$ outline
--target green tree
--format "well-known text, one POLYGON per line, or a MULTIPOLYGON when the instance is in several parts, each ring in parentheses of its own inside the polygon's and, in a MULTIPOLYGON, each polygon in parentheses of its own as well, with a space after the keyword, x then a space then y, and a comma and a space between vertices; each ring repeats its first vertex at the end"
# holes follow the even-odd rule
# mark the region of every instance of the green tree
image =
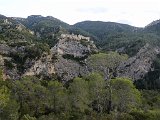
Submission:
POLYGON ((141 101, 141 95, 139 91, 137 90, 133 84, 133 83, 130 79, 126 78, 117 78, 115 79, 111 79, 110 83, 112 91, 112 104, 114 108, 115 109, 116 109, 121 112, 127 112, 131 111, 131 110, 136 108, 140 105, 141 101))
POLYGON ((49 92, 49 97, 48 95, 49 99, 49 104, 48 108, 51 109, 49 110, 55 113, 61 113, 65 114, 65 112, 69 111, 70 107, 68 100, 67 90, 63 87, 63 84, 57 81, 50 81, 47 88, 48 88, 49 92))
POLYGON ((0 70, 0 120, 17 120, 18 118, 18 110, 19 106, 18 104, 13 98, 10 90, 7 86, 7 82, 3 80, 2 75, 2 70, 0 70))
POLYGON ((105 77, 105 79, 109 79, 113 77, 115 75, 113 75, 117 66, 123 61, 124 61, 129 57, 126 55, 121 55, 116 52, 111 52, 107 53, 108 54, 104 53, 94 54, 92 55, 87 59, 89 67, 94 71, 103 73, 103 74, 105 77))
POLYGON ((46 88, 42 86, 40 80, 34 77, 26 77, 19 80, 18 80, 14 82, 12 87, 12 91, 15 96, 14 95, 15 99, 19 102, 20 105, 19 112, 20 115, 19 118, 20 120, 23 116, 29 114, 27 115, 38 117, 44 114, 45 114, 45 109, 47 105, 48 92, 46 88))
POLYGON ((105 86, 106 88, 106 83, 102 76, 98 73, 92 73, 88 75, 84 78, 88 81, 89 85, 89 91, 90 101, 91 99, 93 109, 97 110, 99 112, 103 112, 105 110, 106 98, 106 91, 105 86))
POLYGON ((89 107, 88 106, 90 102, 89 99, 89 94, 88 90, 89 92, 88 86, 88 82, 81 78, 75 78, 71 84, 70 83, 69 90, 69 95, 71 104, 72 110, 78 110, 80 112, 86 112, 84 111, 89 109, 89 107))

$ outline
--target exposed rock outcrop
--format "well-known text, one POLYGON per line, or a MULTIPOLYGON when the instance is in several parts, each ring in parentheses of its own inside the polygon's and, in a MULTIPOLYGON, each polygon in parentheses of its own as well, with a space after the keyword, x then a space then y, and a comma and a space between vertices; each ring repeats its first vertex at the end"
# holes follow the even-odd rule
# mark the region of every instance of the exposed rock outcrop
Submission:
POLYGON ((2 56, 0 54, 0 67, 4 65, 4 61, 2 56))
POLYGON ((12 51, 11 47, 7 46, 9 45, 4 44, 0 44, 0 54, 8 54, 12 51))
POLYGON ((158 47, 153 47, 148 44, 147 44, 142 48, 140 49, 136 56, 130 58, 126 61, 120 64, 118 68, 117 69, 117 76, 122 77, 128 77, 133 79, 134 80, 142 79, 147 73, 153 69, 152 65, 155 58, 156 58, 157 54, 159 54, 160 52, 160 48, 158 47))
MULTIPOLYGON (((35 62, 32 66, 32 67, 27 70, 23 75, 23 76, 27 76, 40 75, 44 75, 49 76, 53 74, 55 74, 54 65, 52 60, 52 56, 51 55, 43 54, 41 58, 37 61, 35 61, 35 62)), ((26 64, 30 64, 31 63, 32 65, 31 61, 27 60, 29 61, 26 61, 26 64)))
POLYGON ((64 59, 62 56, 60 59, 59 57, 55 63, 55 71, 56 73, 62 80, 64 82, 68 81, 76 77, 85 75, 85 74, 89 73, 89 72, 86 66, 84 66, 75 61, 68 59, 64 59))
MULTIPOLYGON (((83 76, 83 75, 88 73, 87 67, 85 66, 81 63, 80 62, 84 61, 86 57, 93 52, 97 52, 97 49, 95 45, 90 41, 88 37, 86 37, 79 35, 78 36, 76 35, 62 34, 57 43, 52 49, 51 47, 50 55, 45 54, 37 61, 35 61, 31 68, 27 69, 23 76, 30 75, 41 75, 50 76, 54 74, 55 74, 59 77, 60 77, 63 82, 69 81, 71 79, 78 76, 83 76), (83 40, 83 44, 82 42, 83 40)), ((28 64, 30 62, 29 60, 28 64)))
POLYGON ((51 50, 53 54, 64 55, 70 55, 74 57, 78 57, 79 58, 84 57, 88 55, 93 52, 97 52, 97 48, 96 47, 88 37, 85 37, 80 35, 76 36, 78 35, 74 35, 62 34, 59 40, 59 41, 51 50))

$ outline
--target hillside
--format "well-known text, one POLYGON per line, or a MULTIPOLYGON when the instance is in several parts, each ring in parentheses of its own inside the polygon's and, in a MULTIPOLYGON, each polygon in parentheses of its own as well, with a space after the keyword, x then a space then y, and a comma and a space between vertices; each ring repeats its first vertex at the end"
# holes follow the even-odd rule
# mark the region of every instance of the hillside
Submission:
MULTIPOLYGON (((7 77, 15 79, 20 78, 24 75, 22 74, 28 75, 32 74, 33 75, 52 78, 52 74, 56 75, 60 80, 64 81, 68 81, 75 77, 79 76, 83 76, 81 70, 75 70, 72 68, 75 64, 79 69, 84 68, 86 73, 97 71, 104 73, 104 77, 108 79, 108 74, 112 74, 107 70, 112 68, 113 66, 104 67, 103 65, 98 64, 98 58, 92 66, 90 62, 95 59, 93 55, 98 52, 104 52, 105 54, 95 55, 100 57, 102 55, 101 59, 105 58, 106 54, 110 53, 110 51, 119 53, 112 56, 118 57, 118 54, 123 58, 123 54, 127 54, 130 59, 136 57, 141 49, 148 44, 152 47, 160 47, 160 36, 154 31, 159 31, 156 29, 149 29, 150 27, 154 28, 158 28, 159 22, 154 22, 144 28, 139 28, 124 24, 116 23, 112 22, 90 21, 86 21, 78 23, 72 26, 60 20, 50 16, 44 17, 40 15, 31 15, 26 18, 10 17, 9 18, 1 15, 0 19, 1 23, 0 26, 0 30, 1 46, 0 44, 1 53, 4 63, 4 70, 7 77), (56 61, 52 61, 51 59, 57 59, 56 61), (94 64, 99 65, 94 68, 94 64), (44 74, 42 71, 48 71, 44 74), (68 61, 68 66, 64 66, 66 65, 68 61), (57 50, 60 53, 56 53, 57 50), (45 60, 47 62, 41 62, 45 60), (64 62, 65 64, 60 64, 64 62), (47 68, 50 66, 52 68, 47 68), (41 75, 42 72, 44 75, 41 75)), ((152 64, 148 63, 147 72, 143 75, 142 79, 151 71, 152 67, 156 58, 155 56, 151 61, 152 64)), ((120 73, 116 73, 116 69, 122 61, 119 63, 119 61, 112 71, 113 76, 120 73)), ((127 70, 126 77, 130 74, 127 70)), ((141 79, 135 74, 137 79, 136 80, 141 79)), ((142 59, 137 59, 137 63, 142 59)), ((145 50, 149 52, 151 50, 147 49, 145 50)), ((123 66, 123 69, 127 69, 127 68, 123 66)), ((149 59, 153 57, 150 55, 149 59)), ((111 65, 113 63, 108 61, 111 65)), ((135 66, 133 62, 133 64, 133 69, 135 66)))
POLYGON ((141 28, 137 28, 126 24, 123 24, 111 22, 94 21, 93 21, 83 21, 85 22, 80 22, 75 24, 74 26, 82 29, 93 34, 94 34, 101 39, 103 39, 109 35, 107 34, 119 33, 128 32, 128 33, 132 32, 136 32, 136 31, 141 28), (101 34, 100 32, 101 30, 101 34))
POLYGON ((160 96, 159 92, 160 86, 160 50, 159 21, 154 22, 143 28, 139 28, 129 25, 111 22, 91 21, 86 21, 78 23, 74 25, 70 25, 56 18, 50 16, 44 17, 40 15, 31 15, 26 18, 12 17, 7 17, 0 14, 0 120, 92 120, 153 120, 159 120, 160 116, 160 96))
POLYGON ((76 23, 74 26, 82 29, 99 38, 94 40, 97 46, 98 47, 103 50, 106 51, 110 50, 115 51, 117 51, 121 53, 125 53, 131 56, 135 55, 140 49, 142 47, 147 43, 154 45, 159 45, 159 36, 156 34, 156 30, 153 30, 148 28, 149 30, 148 29, 147 31, 147 27, 143 28, 139 28, 124 24, 117 23, 111 22, 92 21, 91 21, 83 21, 85 22, 76 23))
MULTIPOLYGON (((148 44, 152 47, 160 47, 160 37, 156 34, 155 30, 149 29, 149 27, 155 27, 160 22, 152 23, 144 28, 137 28, 129 25, 111 22, 91 21, 86 21, 78 23, 72 26, 60 20, 50 16, 45 17, 38 15, 31 15, 26 18, 10 17, 9 18, 2 15, 1 14, 0 21, 1 19, 0 30, 1 43, 0 47, 3 64, 4 71, 6 78, 18 79, 26 75, 33 75, 38 76, 42 78, 44 77, 52 79, 53 76, 64 82, 68 81, 78 76, 82 76, 89 73, 94 71, 103 73, 105 79, 109 79, 108 75, 114 76, 121 74, 116 72, 117 66, 120 72, 123 69, 133 69, 136 65, 134 63, 130 63, 132 67, 130 68, 125 67, 126 62, 127 63, 131 61, 136 58, 138 66, 142 66, 143 62, 139 65, 139 61, 145 61, 142 59, 137 59, 138 53, 144 47, 148 44), (122 58, 125 54, 129 56, 129 61, 126 61, 122 58), (113 58, 114 59, 110 61, 107 56, 110 55, 110 51, 113 58), (103 59, 107 61, 110 65, 105 66, 103 59), (99 52, 103 52, 106 54, 94 54, 99 52), (116 61, 115 66, 112 62, 112 61, 116 61), (116 60, 116 57, 118 57, 120 61, 116 60), (100 57, 99 59, 95 59, 95 57, 100 57), (124 60, 125 64, 123 65, 123 63, 121 64, 124 60), (104 65, 99 64, 99 62, 104 64, 104 65), (95 63, 91 64, 93 60, 95 63), (115 51, 118 54, 114 54, 115 51), (74 71, 74 67, 76 68, 74 71)), ((141 74, 134 74, 129 72, 129 70, 124 73, 126 77, 135 76, 130 78, 134 80, 145 79, 145 76, 152 71, 154 71, 155 65, 152 69, 152 67, 156 60, 156 54, 153 60, 151 55, 149 55, 150 62, 146 63, 147 68, 147 72, 144 73, 142 72, 142 77, 137 77, 141 75, 141 74)), ((150 48, 146 48, 146 52, 150 52, 150 48)), ((158 76, 154 79, 158 79, 159 74, 158 76)))

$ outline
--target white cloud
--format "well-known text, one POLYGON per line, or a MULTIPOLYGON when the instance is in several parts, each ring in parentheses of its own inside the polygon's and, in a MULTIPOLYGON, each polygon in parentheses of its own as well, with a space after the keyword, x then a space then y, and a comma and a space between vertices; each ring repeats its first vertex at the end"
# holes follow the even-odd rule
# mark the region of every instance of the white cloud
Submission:
POLYGON ((26 17, 29 15, 36 14, 40 14, 45 16, 50 15, 54 17, 58 18, 70 24, 73 24, 80 21, 89 20, 93 20, 110 21, 117 22, 130 23, 131 25, 138 26, 144 26, 153 21, 153 20, 160 19, 160 2, 157 0, 0 0, 0 9, 1 13, 0 14, 3 14, 7 16, 13 16, 26 17))

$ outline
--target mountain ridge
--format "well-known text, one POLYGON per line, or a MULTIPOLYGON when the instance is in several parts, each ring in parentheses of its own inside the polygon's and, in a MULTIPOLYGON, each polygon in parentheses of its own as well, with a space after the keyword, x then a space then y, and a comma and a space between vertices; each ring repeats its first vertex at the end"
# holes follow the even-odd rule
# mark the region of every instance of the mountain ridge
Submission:
MULTIPOLYGON (((27 18, 7 17, 2 16, 1 20, 0 29, 1 54, 4 62, 5 68, 6 73, 12 78, 17 79, 25 74, 26 75, 35 75, 43 77, 45 76, 50 78, 52 76, 47 73, 59 75, 62 81, 68 81, 75 77, 84 75, 83 69, 87 73, 91 72, 96 71, 100 72, 104 74, 107 79, 109 73, 108 71, 109 67, 115 71, 118 64, 127 58, 122 55, 126 54, 130 58, 136 58, 138 52, 147 44, 148 44, 154 47, 160 47, 160 36, 153 31, 151 32, 144 28, 139 28, 125 24, 123 24, 112 22, 90 21, 84 21, 76 24, 72 26, 58 19, 51 16, 44 17, 40 15, 32 15, 27 18), (107 64, 106 66, 103 66, 96 61, 95 64, 102 67, 95 67, 94 62, 91 66, 88 61, 92 61, 102 59, 101 63, 106 60, 111 61, 109 62, 111 65, 114 60, 110 60, 112 55, 114 59, 118 56, 121 61, 117 61, 116 66, 112 67, 107 64), (100 52, 106 54, 97 54, 100 52), (42 72, 46 73, 41 76, 42 72), (101 57, 98 59, 94 58, 96 57, 101 57), (111 50, 114 53, 110 53, 111 50), (44 72, 44 71, 48 71, 48 73, 44 72), (79 69, 75 68, 78 67, 79 69)), ((149 73, 151 65, 148 65, 147 70, 149 73)), ((125 65, 121 65, 123 69, 126 69, 125 65)), ((154 59, 152 59, 150 63, 154 63, 154 59)), ((141 60, 142 59, 137 59, 137 63, 141 60)), ((147 47, 145 51, 150 51, 147 47)), ((132 68, 134 68, 134 63, 132 68)), ((116 74, 116 72, 112 73, 116 74)))

